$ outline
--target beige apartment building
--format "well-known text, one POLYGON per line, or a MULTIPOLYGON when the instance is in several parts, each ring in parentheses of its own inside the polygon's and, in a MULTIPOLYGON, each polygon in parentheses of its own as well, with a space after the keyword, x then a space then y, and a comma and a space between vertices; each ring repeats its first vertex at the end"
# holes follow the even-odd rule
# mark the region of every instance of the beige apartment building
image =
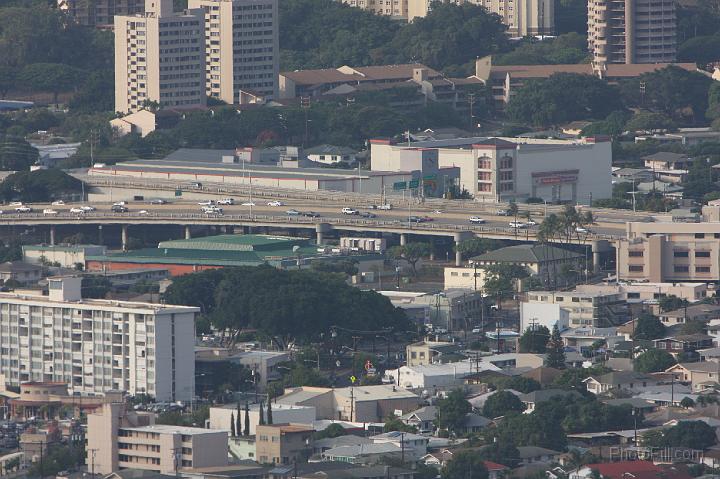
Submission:
POLYGON ((626 238, 617 241, 617 270, 618 278, 624 280, 659 282, 717 282, 720 278, 720 222, 685 223, 675 222, 662 222, 644 223, 632 222, 626 224, 626 238))
POLYGON ((312 452, 312 440, 314 429, 309 425, 285 423, 284 424, 258 425, 256 429, 256 451, 255 456, 260 464, 281 464, 285 465, 306 461, 312 452))
POLYGON ((673 62, 676 57, 676 13, 674 0, 588 0, 588 49, 593 55, 593 63, 601 65, 617 63, 627 64, 673 62))
MULTIPOLYGON (((612 326, 626 322, 627 318, 627 305, 622 293, 577 291, 558 292, 548 291, 533 291, 527 294, 527 301, 522 305, 532 313, 534 304, 554 304, 567 311, 570 328, 579 328, 588 327, 592 328, 612 326)), ((542 320, 539 316, 533 319, 542 320)), ((537 324, 544 324, 540 320, 537 324)), ((527 328, 523 325, 523 330, 527 328)))
POLYGON ((231 104, 261 103, 269 99, 277 98, 278 92, 279 60, 279 25, 278 0, 189 0, 189 8, 194 9, 202 9, 204 13, 205 47, 205 87, 207 95, 231 104))
POLYGON ((116 15, 129 15, 140 14, 144 12, 144 0, 57 0, 57 8, 66 13, 80 25, 102 27, 112 27, 113 23, 113 17, 116 15))
POLYGON ((139 413, 127 410, 125 403, 118 402, 107 404, 87 416, 87 464, 93 464, 95 473, 105 475, 124 469, 133 469, 150 471, 162 474, 176 474, 180 469, 225 466, 228 462, 228 431, 220 430, 154 424, 154 415, 150 413, 139 413))
MULTIPOLYGON (((379 15, 386 15, 398 20, 410 20, 408 9, 408 0, 340 0, 345 4, 372 12, 379 15)), ((425 16, 425 14, 414 16, 425 16)))
POLYGON ((205 106, 204 12, 199 9, 173 13, 173 0, 146 0, 145 14, 115 16, 115 110, 122 113, 132 113, 145 107, 146 102, 156 102, 162 107, 176 109, 201 108, 205 106))

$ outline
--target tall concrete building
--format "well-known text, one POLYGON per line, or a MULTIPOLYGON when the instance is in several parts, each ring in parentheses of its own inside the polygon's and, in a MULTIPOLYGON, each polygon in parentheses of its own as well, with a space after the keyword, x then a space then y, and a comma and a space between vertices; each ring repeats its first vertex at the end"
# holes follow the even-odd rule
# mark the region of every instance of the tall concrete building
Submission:
POLYGON ((205 107, 204 13, 199 9, 173 13, 173 0, 146 0, 145 14, 115 16, 115 107, 117 112, 130 113, 143 108, 146 102, 157 102, 162 107, 179 109, 205 107))
POLYGON ((105 27, 113 25, 113 17, 116 15, 131 15, 143 13, 144 9, 144 0, 57 0, 57 5, 58 9, 65 12, 77 22, 82 25, 89 26, 105 27))
POLYGON ((674 0, 588 0, 588 49, 593 55, 593 61, 599 65, 618 63, 628 64, 674 62, 676 57, 676 13, 674 0))
MULTIPOLYGON (((414 0, 340 0, 345 4, 372 12, 379 15, 384 15, 399 20, 409 20, 409 4, 414 0)), ((416 11, 421 10, 420 3, 416 1, 414 7, 416 11)), ((427 12, 427 4, 424 12, 422 15, 415 14, 414 16, 424 16, 427 12)), ((423 0, 425 4, 430 3, 423 0)))
POLYGON ((278 90, 279 60, 279 25, 278 0, 189 0, 189 8, 194 9, 203 9, 205 17, 205 85, 207 96, 212 96, 230 104, 260 103, 268 99, 277 98, 278 90))
POLYGON ((8 384, 16 386, 28 381, 67 383, 70 394, 102 394, 111 390, 122 390, 131 394, 146 393, 161 401, 191 400, 194 393, 194 318, 199 309, 190 307, 89 299, 84 301, 81 296, 81 278, 77 277, 48 278, 49 296, 8 293, 0 293, 0 370, 8 384))

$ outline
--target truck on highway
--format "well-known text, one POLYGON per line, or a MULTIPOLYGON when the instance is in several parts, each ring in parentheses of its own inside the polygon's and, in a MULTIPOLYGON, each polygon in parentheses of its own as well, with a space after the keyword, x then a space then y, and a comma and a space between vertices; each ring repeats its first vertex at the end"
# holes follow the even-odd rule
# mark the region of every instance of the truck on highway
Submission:
POLYGON ((359 213, 358 210, 349 207, 345 207, 341 209, 342 214, 349 215, 356 215, 359 213))

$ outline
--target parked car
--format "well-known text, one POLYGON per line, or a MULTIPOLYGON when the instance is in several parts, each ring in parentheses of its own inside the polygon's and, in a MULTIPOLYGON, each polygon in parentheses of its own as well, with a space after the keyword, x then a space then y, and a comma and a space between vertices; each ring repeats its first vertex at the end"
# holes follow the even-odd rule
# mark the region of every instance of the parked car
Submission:
POLYGON ((342 214, 349 215, 356 215, 359 213, 358 210, 349 207, 345 207, 341 209, 342 214))
POLYGON ((476 216, 471 216, 473 217, 470 217, 469 221, 474 224, 482 224, 486 222, 486 220, 480 217, 476 216))
POLYGON ((233 205, 235 204, 235 200, 232 198, 223 198, 217 201, 218 206, 219 205, 233 205))
POLYGON ((280 201, 275 200, 267 203, 267 206, 275 207, 279 207, 284 206, 284 203, 280 201))
POLYGON ((53 209, 44 209, 43 212, 44 215, 57 215, 58 213, 58 211, 53 209))
POLYGON ((472 329, 472 333, 474 334, 478 334, 481 333, 481 328, 477 327, 475 327, 472 329))

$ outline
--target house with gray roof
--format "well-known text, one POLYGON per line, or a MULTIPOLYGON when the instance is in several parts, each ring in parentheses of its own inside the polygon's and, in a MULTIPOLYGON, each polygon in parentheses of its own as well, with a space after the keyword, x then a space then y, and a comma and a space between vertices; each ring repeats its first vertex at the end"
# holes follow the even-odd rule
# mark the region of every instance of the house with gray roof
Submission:
POLYGON ((582 381, 586 384, 588 391, 596 395, 605 393, 613 389, 617 389, 626 390, 635 393, 641 393, 650 389, 662 383, 662 379, 657 377, 636 372, 630 371, 615 371, 598 376, 591 376, 582 381))
POLYGON ((305 150, 306 158, 312 162, 330 165, 342 163, 350 164, 355 162, 357 151, 350 148, 326 144, 322 144, 305 150))
POLYGON ((537 404, 543 402, 552 400, 554 398, 564 396, 571 396, 580 397, 580 395, 577 391, 561 389, 542 389, 521 395, 519 398, 526 407, 524 413, 528 414, 534 411, 537 404))

